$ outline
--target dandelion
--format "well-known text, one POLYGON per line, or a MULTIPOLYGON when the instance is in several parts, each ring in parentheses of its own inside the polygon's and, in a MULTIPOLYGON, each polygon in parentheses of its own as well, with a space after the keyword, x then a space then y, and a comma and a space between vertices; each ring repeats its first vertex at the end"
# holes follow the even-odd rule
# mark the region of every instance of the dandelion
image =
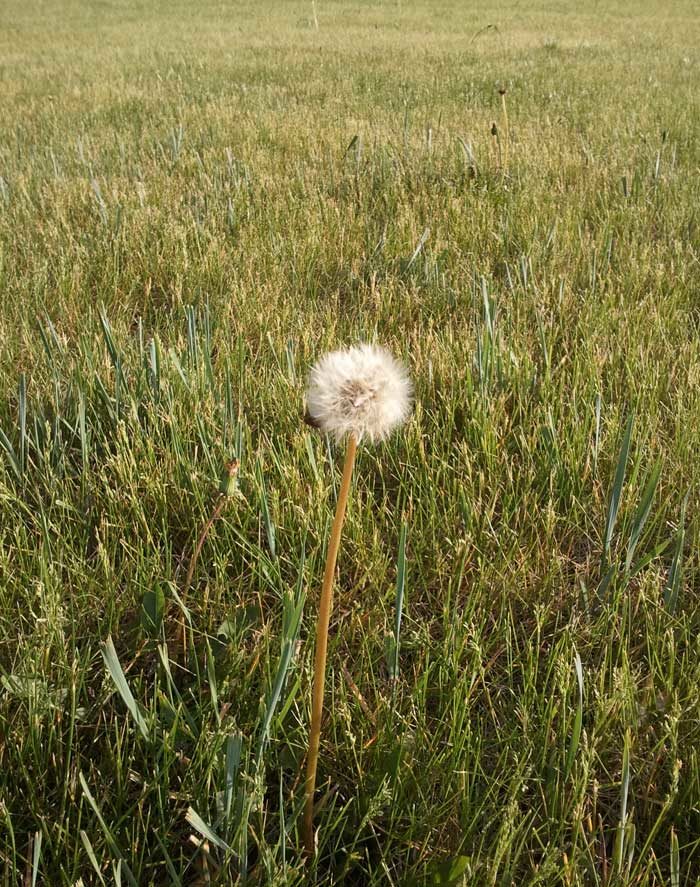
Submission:
POLYGON ((327 354, 311 370, 307 392, 307 422, 334 437, 339 442, 347 441, 343 474, 328 549, 320 600, 317 626, 312 703, 312 714, 307 762, 303 832, 306 854, 313 855, 315 849, 313 827, 313 806, 320 742, 328 635, 332 598, 333 580, 358 442, 365 440, 375 443, 385 439, 408 418, 412 405, 412 384, 405 368, 384 348, 366 344, 327 354))
POLYGON ((326 354, 311 370, 307 394, 307 412, 309 421, 324 432, 331 433, 339 442, 349 435, 354 435, 358 442, 366 438, 373 443, 384 439, 399 425, 405 421, 411 409, 412 385, 404 367, 385 349, 368 344, 326 354))

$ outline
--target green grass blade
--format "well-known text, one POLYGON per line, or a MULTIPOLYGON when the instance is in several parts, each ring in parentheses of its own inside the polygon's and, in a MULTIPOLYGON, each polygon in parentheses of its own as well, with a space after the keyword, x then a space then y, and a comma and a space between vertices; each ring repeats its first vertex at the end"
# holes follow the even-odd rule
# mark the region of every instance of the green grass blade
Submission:
POLYGON ((4 450, 13 473, 15 477, 20 482, 22 477, 22 472, 19 460, 12 444, 1 428, 0 430, 0 444, 4 450))
POLYGON ((95 814, 101 827, 112 852, 116 856, 118 861, 123 867, 127 877, 132 887, 138 887, 137 882, 123 857, 115 839, 112 833, 103 817, 99 807, 92 795, 82 772, 79 772, 79 779, 84 795, 95 814))
POLYGON ((614 861, 617 872, 621 874, 623 869, 623 862, 627 846, 628 830, 628 806, 630 779, 630 766, 631 732, 628 727, 625 736, 623 750, 620 796, 620 815, 616 832, 616 837, 614 851, 614 861))
POLYGON ((597 478, 597 471, 600 448, 601 413, 602 409, 602 399, 600 393, 596 393, 594 408, 595 420, 594 449, 593 452, 593 473, 597 478))
POLYGON ((150 738, 148 726, 144 717, 137 704, 129 687, 117 656, 111 636, 109 636, 104 646, 102 653, 106 666, 115 685, 144 739, 149 740, 150 738))
POLYGON ((272 559, 276 560, 276 539, 275 526, 271 517, 266 486, 262 466, 258 460, 256 467, 256 472, 258 479, 258 484, 260 504, 262 512, 269 549, 272 559))
POLYGON ((37 879, 39 872, 39 865, 41 856, 42 838, 42 832, 38 831, 34 833, 34 839, 32 863, 32 870, 31 887, 36 887, 37 879))
POLYGON ((167 850, 167 849, 157 832, 154 832, 154 835, 161 851, 168 873, 172 887, 183 887, 183 883, 176 869, 175 864, 167 850))
POLYGON ((23 475, 26 469, 27 447, 27 388, 26 375, 22 373, 19 380, 18 391, 19 427, 20 439, 19 462, 20 467, 20 471, 23 475))
POLYGON ((200 834, 213 845, 225 851, 230 851, 231 849, 227 843, 215 833, 211 826, 203 820, 201 816, 191 807, 189 807, 185 817, 187 822, 200 834))
POLYGON ((305 556, 302 550, 299 572, 299 579, 294 593, 286 592, 283 598, 283 617, 282 634, 280 655, 274 681, 267 702, 262 720, 257 756, 257 767, 261 766, 265 748, 269 738, 270 729, 293 658, 300 626, 304 603, 303 580, 303 572, 305 556))
POLYGON ((91 843, 87 834, 84 830, 80 830, 80 837, 87 854, 89 860, 102 885, 106 886, 103 876, 91 843))
POLYGON ((566 760, 565 767, 564 778, 567 780, 571 772, 578 748, 582 729, 583 707, 583 675, 581 659, 577 651, 574 651, 574 663, 578 690, 577 705, 572 734, 566 760))
POLYGON ((243 736, 240 732, 228 736, 225 745, 225 775, 224 798, 224 818, 227 822, 231 815, 233 801, 241 759, 243 740, 243 736))
POLYGON ((620 504, 625 477, 634 418, 634 414, 630 414, 626 424, 617 464, 610 500, 605 530, 604 539, 601 573, 604 573, 607 567, 609 555, 620 504))
POLYGON ((672 826, 671 830, 670 861, 670 877, 671 883, 670 887, 680 887, 680 854, 678 838, 675 830, 672 826))
POLYGON ((404 604, 406 558, 405 555, 406 547, 407 525, 404 521, 400 529, 395 600, 395 619, 391 658, 388 664, 391 679, 397 679, 399 674, 400 633, 404 604))
POLYGON ((667 610, 672 614, 676 611, 683 573, 683 553, 685 538, 686 507, 689 493, 685 498, 681 510, 681 515, 679 528, 676 534, 676 539, 674 553, 664 593, 664 603, 667 610))
POLYGON ((640 537, 649 516, 654 496, 661 472, 661 460, 659 459, 655 464, 649 477, 633 520, 627 550, 625 569, 629 573, 640 537))

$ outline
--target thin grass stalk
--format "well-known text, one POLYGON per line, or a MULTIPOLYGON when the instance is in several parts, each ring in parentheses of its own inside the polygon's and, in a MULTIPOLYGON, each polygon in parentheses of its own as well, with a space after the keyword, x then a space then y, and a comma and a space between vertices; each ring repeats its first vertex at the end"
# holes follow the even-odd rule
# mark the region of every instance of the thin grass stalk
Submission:
POLYGON ((335 515, 330 537, 320 599, 317 624, 312 703, 312 711, 305 786, 305 803, 303 825, 303 836, 305 852, 309 857, 313 856, 315 849, 313 823, 314 797, 320 746, 321 722, 322 721, 329 624, 332 605, 333 585, 335 570, 357 448, 357 439, 351 434, 348 438, 342 480, 337 502, 335 515))
MULTIPOLYGON (((239 469, 239 460, 233 460, 227 463, 223 478, 219 497, 209 518, 203 527, 190 559, 188 570, 183 587, 181 598, 184 605, 193 580, 194 573, 200 554, 211 528, 221 515, 224 508, 231 496, 234 489, 235 479, 239 469)), ((187 636, 185 616, 183 614, 179 632, 178 645, 182 647, 182 655, 186 658, 187 648, 187 636)))
POLYGON ((502 171, 504 175, 508 173, 509 135, 509 124, 507 111, 506 94, 505 88, 501 88, 500 91, 502 109, 503 129, 504 138, 503 141, 502 166, 502 171))

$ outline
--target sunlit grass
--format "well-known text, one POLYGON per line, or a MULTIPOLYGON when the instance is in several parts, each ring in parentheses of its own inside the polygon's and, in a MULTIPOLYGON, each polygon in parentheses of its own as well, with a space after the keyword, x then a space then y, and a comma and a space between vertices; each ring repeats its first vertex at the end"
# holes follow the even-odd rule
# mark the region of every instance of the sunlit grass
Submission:
POLYGON ((4 884, 197 883, 309 884, 697 885, 700 823, 697 459, 700 443, 700 312, 698 266, 700 21, 693 3, 580 5, 377 3, 156 4, 11 3, 3 14, 0 177, 0 866, 4 884), (361 449, 347 516, 331 631, 317 811, 318 855, 311 870, 302 860, 300 832, 316 600, 338 485, 341 453, 301 423, 306 372, 331 347, 375 337, 409 364, 418 402, 410 423, 380 450, 361 449), (217 505, 222 471, 238 458, 238 487, 208 532, 188 583, 191 555, 217 505), (506 170, 492 126, 504 137, 501 87, 506 88, 509 137, 506 170))

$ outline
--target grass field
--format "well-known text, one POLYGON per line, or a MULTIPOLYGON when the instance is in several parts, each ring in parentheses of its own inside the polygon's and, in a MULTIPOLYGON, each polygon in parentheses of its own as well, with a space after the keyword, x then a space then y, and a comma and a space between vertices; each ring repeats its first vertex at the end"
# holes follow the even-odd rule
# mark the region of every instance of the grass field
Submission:
POLYGON ((4 0, 0 56, 0 884, 513 885, 700 885, 700 593, 698 456, 700 445, 700 18, 695 2, 373 2, 4 0), (361 448, 341 553, 331 640, 317 812, 318 854, 308 866, 299 853, 316 603, 339 478, 339 450, 302 423, 307 368, 330 347, 376 338, 408 363, 416 385, 417 405, 410 423, 385 446, 361 448), (188 591, 185 581, 193 548, 215 505, 224 465, 239 458, 238 488, 209 532, 188 591), (177 641, 184 620, 187 651, 177 641))

